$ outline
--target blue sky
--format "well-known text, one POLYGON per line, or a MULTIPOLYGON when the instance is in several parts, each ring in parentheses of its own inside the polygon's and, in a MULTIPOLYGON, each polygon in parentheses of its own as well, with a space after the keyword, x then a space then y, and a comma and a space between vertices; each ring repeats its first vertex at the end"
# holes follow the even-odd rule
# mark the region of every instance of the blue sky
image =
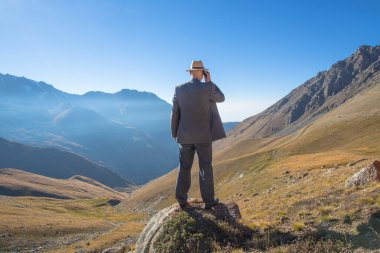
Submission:
POLYGON ((91 90, 115 92, 123 88, 128 88, 153 92, 170 103, 175 86, 190 79, 186 70, 193 59, 201 59, 210 70, 213 81, 222 89, 226 97, 225 103, 219 104, 222 121, 242 120, 259 112, 272 104, 319 71, 327 69, 335 62, 348 56, 360 45, 379 45, 380 1, 374 0, 305 0, 301 1, 239 0, 230 1, 210 0, 197 1, 131 0, 120 1, 104 0, 44 0, 0 0, 0 73, 7 73, 49 83, 66 92, 81 94, 91 90))

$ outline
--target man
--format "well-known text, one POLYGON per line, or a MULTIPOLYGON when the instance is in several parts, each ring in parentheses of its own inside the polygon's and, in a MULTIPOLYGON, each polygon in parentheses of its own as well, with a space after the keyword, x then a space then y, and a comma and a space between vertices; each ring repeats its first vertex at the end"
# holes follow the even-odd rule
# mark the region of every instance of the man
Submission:
POLYGON ((177 200, 181 208, 186 208, 190 205, 187 201, 191 182, 191 170, 196 150, 199 162, 199 180, 201 196, 205 204, 205 209, 209 209, 218 203, 218 199, 214 198, 214 188, 212 158, 212 141, 227 137, 226 136, 217 107, 215 102, 223 102, 225 99, 224 95, 218 87, 211 80, 209 70, 204 68, 202 61, 197 61, 193 60, 189 69, 191 80, 183 84, 176 86, 173 98, 173 103, 171 115, 171 124, 172 136, 179 145, 179 169, 176 183, 175 194, 177 200), (204 75, 206 82, 201 82, 204 75))

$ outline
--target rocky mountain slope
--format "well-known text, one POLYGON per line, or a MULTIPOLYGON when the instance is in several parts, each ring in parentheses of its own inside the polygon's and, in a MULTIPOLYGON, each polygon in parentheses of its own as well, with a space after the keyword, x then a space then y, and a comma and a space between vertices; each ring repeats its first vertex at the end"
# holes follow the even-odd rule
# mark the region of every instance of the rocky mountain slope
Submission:
POLYGON ((368 89, 374 85, 375 76, 379 75, 380 65, 380 46, 361 46, 351 56, 332 65, 330 69, 319 73, 292 91, 286 96, 262 112, 245 120, 229 134, 229 138, 219 142, 217 147, 223 147, 230 143, 234 143, 251 138, 265 138, 273 135, 282 136, 292 133, 308 124, 342 104, 363 90, 368 89))
POLYGON ((59 150, 55 148, 43 148, 30 146, 9 141, 0 137, 0 168, 15 168, 41 175, 53 178, 66 179, 76 175, 81 175, 98 181, 110 187, 118 187, 123 188, 133 186, 133 184, 106 167, 102 166, 76 154, 59 150))

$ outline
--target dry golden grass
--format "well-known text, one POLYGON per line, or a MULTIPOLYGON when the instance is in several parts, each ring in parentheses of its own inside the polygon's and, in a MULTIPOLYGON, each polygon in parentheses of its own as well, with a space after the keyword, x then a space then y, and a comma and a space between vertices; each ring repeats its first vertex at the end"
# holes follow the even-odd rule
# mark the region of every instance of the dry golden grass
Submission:
MULTIPOLYGON (((70 243, 72 245, 78 240, 91 243, 88 247, 105 248, 112 242, 135 235, 144 225, 145 215, 137 213, 129 213, 106 204, 108 199, 85 199, 67 200, 39 197, 12 197, 0 196, 0 234, 5 236, 0 238, 0 251, 13 250, 18 247, 28 249, 36 248, 42 244, 44 251, 51 250, 54 252, 60 248, 65 251, 70 243), (49 241, 45 246, 44 241, 49 241)), ((73 252, 69 250, 65 252, 73 252)))
MULTIPOLYGON (((62 249, 55 249, 49 252, 63 253, 66 252, 68 253, 77 251, 82 249, 91 252, 100 252, 106 248, 113 247, 123 241, 127 241, 129 239, 133 239, 130 241, 135 241, 135 239, 144 227, 145 223, 133 221, 131 221, 118 225, 116 228, 99 236, 98 237, 89 239, 74 243, 69 246, 62 249)), ((134 246, 132 242, 128 249, 133 249, 134 246)))

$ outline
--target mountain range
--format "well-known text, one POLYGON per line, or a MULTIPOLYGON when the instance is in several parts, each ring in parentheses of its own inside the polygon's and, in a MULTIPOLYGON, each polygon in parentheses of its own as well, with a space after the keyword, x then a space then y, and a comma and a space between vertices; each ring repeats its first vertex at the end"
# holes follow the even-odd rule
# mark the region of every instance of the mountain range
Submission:
POLYGON ((177 165, 177 145, 171 138, 169 124, 171 105, 152 93, 126 89, 113 93, 109 93, 94 91, 79 95, 63 92, 44 82, 37 82, 26 78, 0 74, 0 136, 12 141, 39 147, 52 147, 79 154, 103 166, 108 167, 129 180, 139 184, 161 175, 177 165))
POLYGON ((101 165, 95 163, 79 155, 67 151, 63 151, 56 148, 52 148, 34 147, 9 141, 0 137, 0 168, 15 168, 32 173, 58 179, 67 179, 73 176, 80 175, 88 177, 112 188, 124 188, 132 186, 134 185, 113 171, 101 165))

